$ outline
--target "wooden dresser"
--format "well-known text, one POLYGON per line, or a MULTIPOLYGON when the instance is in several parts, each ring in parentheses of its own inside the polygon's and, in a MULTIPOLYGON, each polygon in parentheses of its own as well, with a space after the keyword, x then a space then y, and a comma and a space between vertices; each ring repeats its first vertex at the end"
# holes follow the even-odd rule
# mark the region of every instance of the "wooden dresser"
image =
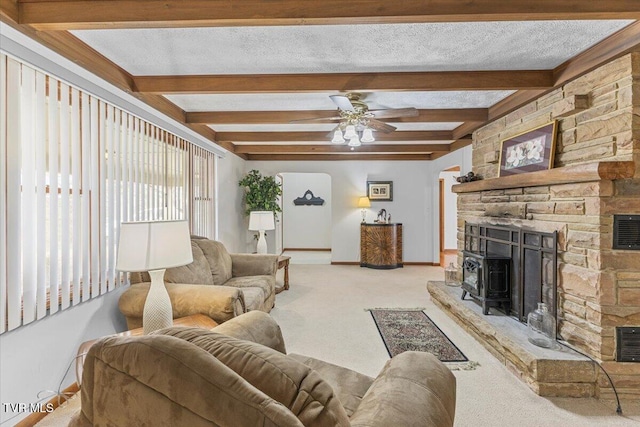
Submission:
POLYGON ((403 267, 402 248, 402 224, 396 223, 388 224, 366 223, 361 223, 361 230, 360 249, 361 257, 360 266, 379 269, 391 269, 403 267))

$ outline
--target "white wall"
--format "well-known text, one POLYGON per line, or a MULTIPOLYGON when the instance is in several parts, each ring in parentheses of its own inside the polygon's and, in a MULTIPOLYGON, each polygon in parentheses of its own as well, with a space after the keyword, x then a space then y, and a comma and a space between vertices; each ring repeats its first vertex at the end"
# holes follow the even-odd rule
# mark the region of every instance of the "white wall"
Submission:
POLYGON ((222 242, 230 253, 240 253, 247 252, 247 236, 248 220, 244 213, 243 190, 238 184, 245 174, 245 161, 237 156, 229 154, 226 157, 217 159, 217 176, 218 180, 217 185, 218 240, 222 242))
POLYGON ((455 184, 457 184, 456 177, 460 176, 460 172, 457 171, 453 172, 441 172, 438 178, 444 180, 444 249, 457 249, 457 194, 451 191, 451 187, 455 184))
MULTIPOLYGON (((38 392, 46 390, 57 390, 68 366, 72 362, 81 343, 107 335, 126 330, 126 322, 117 305, 120 295, 127 288, 123 287, 104 295, 0 335, 0 403, 34 403, 38 401, 38 392)), ((74 364, 62 384, 61 390, 76 381, 74 364)), ((2 423, 16 414, 6 411, 2 405, 0 416, 2 423)), ((11 425, 29 414, 23 414, 5 425, 11 425)))
POLYGON ((331 248, 331 212, 332 208, 331 195, 331 177, 324 173, 282 173, 283 181, 283 210, 282 214, 283 226, 283 248, 301 248, 322 249, 331 248), (294 205, 294 199, 304 196, 307 189, 311 191, 315 197, 321 197, 325 202, 322 206, 308 205, 294 205))
MULTIPOLYGON (((303 161, 299 162, 285 161, 247 161, 246 170, 259 169, 263 174, 290 173, 299 172, 325 173, 331 176, 332 190, 332 262, 359 262, 359 239, 361 216, 357 203, 359 197, 366 195, 366 180, 383 180, 394 181, 394 200, 390 202, 373 202, 368 214, 368 220, 373 220, 378 210, 384 208, 393 216, 393 222, 403 223, 404 233, 404 262, 433 262, 434 256, 432 240, 438 237, 431 232, 433 205, 432 170, 430 162, 424 161, 303 161)), ((437 172, 435 180, 437 190, 437 172)))

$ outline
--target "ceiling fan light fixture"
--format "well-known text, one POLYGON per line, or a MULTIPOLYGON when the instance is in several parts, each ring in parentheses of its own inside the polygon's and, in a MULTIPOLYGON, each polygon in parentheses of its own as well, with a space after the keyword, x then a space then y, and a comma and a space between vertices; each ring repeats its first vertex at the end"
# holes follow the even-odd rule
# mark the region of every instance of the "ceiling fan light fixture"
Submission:
POLYGON ((357 136, 356 130, 354 125, 351 124, 346 126, 344 136, 345 139, 349 139, 350 140, 357 136))
POLYGON ((343 136, 341 130, 337 129, 334 133, 333 139, 331 141, 332 143, 337 144, 345 143, 346 141, 343 136))
POLYGON ((361 142, 366 143, 374 142, 375 140, 374 136, 373 135, 372 129, 368 128, 365 128, 362 135, 361 142))
POLYGON ((357 147, 361 145, 361 142, 357 135, 357 133, 354 137, 350 138, 348 145, 348 146, 353 147, 357 147))

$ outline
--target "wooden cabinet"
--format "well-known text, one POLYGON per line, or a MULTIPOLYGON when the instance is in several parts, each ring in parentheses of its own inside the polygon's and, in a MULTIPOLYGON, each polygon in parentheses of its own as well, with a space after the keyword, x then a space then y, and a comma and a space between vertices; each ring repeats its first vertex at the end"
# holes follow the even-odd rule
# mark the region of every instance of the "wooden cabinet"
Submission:
POLYGON ((360 266, 379 269, 391 269, 403 267, 402 250, 402 224, 375 224, 363 223, 361 226, 361 232, 360 247, 361 257, 360 266))

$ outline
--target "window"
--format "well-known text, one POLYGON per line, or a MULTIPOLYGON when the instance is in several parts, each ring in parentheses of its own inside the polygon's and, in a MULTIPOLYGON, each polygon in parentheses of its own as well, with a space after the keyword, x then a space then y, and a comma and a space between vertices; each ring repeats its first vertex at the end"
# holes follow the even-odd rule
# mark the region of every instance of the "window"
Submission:
POLYGON ((0 54, 0 231, 0 333, 4 332, 107 292, 122 284, 127 277, 115 270, 116 250, 120 223, 124 221, 189 219, 194 233, 214 238, 215 162, 214 154, 152 124, 8 56, 0 54))

